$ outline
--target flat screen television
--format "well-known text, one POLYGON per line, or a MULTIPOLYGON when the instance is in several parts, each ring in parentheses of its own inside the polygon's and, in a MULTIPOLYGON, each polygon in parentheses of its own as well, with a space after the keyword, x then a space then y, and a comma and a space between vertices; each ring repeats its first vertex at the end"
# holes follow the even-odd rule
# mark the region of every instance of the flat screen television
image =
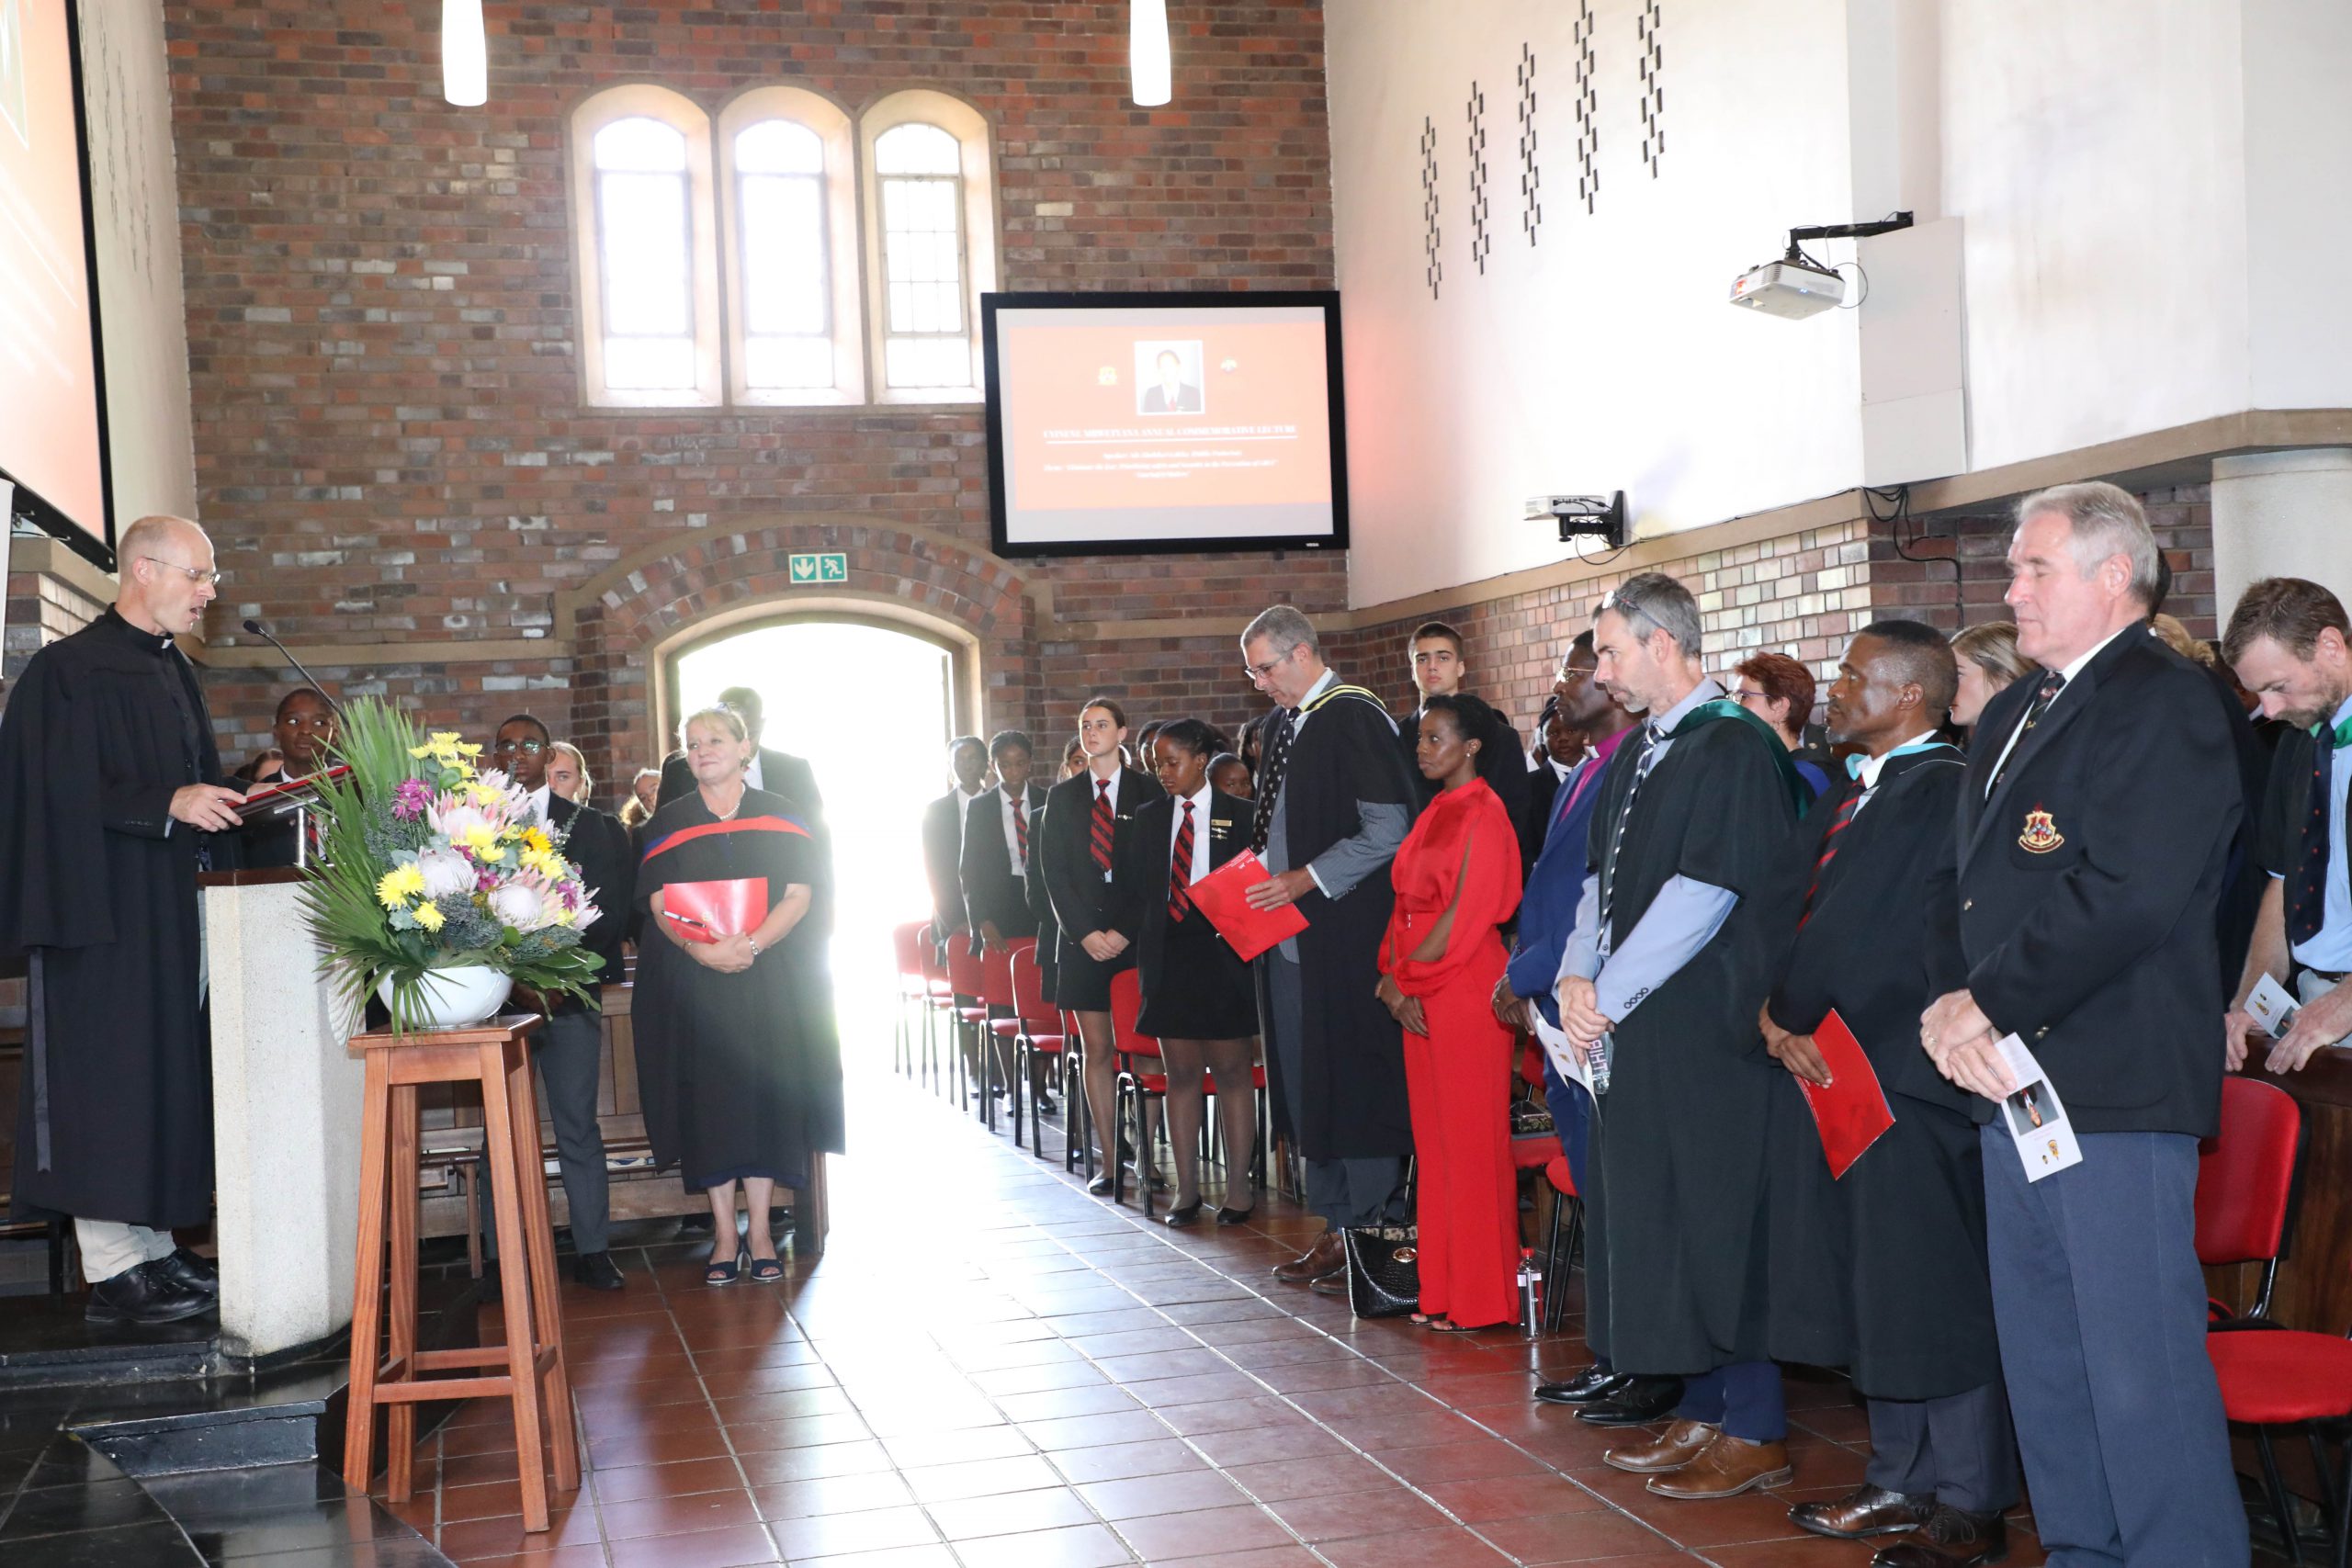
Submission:
POLYGON ((112 566, 112 528, 78 25, 72 0, 0 0, 0 478, 14 482, 13 512, 103 566, 112 566))
POLYGON ((982 296, 982 320, 993 546, 1009 557, 1193 551, 1344 548, 1348 538, 1339 300, 1333 291, 1003 293, 982 296))

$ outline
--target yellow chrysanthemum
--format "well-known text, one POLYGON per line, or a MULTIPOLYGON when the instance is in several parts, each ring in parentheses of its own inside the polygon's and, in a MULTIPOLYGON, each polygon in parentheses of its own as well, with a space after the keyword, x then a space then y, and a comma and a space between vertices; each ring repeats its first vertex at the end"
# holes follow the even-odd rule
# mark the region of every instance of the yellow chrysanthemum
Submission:
POLYGON ((445 917, 435 905, 428 902, 419 904, 413 912, 419 927, 429 931, 437 931, 445 925, 445 917))
POLYGON ((424 886, 422 872, 414 863, 398 867, 385 874, 377 885, 377 896, 387 909, 399 908, 409 898, 422 893, 424 886))
POLYGON ((534 826, 523 830, 522 841, 529 852, 544 856, 552 851, 552 842, 547 833, 540 828, 534 826))
POLYGON ((423 760, 432 755, 435 749, 429 745, 409 748, 409 754, 413 759, 423 760))
POLYGON ((473 852, 478 857, 485 859, 494 858, 499 854, 497 830, 485 824, 474 826, 466 831, 458 840, 464 847, 473 852))
POLYGON ((460 743, 454 748, 458 755, 469 760, 479 756, 484 748, 479 743, 460 743))

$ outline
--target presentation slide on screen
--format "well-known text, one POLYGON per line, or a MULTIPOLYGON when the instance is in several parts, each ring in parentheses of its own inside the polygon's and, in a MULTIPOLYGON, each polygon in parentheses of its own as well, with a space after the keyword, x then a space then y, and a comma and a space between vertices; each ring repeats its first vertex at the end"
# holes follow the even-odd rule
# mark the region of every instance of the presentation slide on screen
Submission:
POLYGON ((65 0, 0 0, 0 470, 97 538, 105 535, 98 403, 65 0))
POLYGON ((1229 540, 1328 536, 1333 530, 1332 457, 1324 313, 1314 306, 1244 309, 1209 307, 1001 310, 997 314, 997 373, 1007 545, 1134 544, 1175 539, 1229 540))

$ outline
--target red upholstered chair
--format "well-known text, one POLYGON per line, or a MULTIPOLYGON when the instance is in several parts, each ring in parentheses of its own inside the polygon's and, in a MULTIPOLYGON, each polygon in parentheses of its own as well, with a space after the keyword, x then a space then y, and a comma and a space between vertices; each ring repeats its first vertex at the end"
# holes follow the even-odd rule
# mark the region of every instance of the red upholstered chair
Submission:
POLYGON ((1556 1154, 1544 1166, 1544 1177, 1554 1194, 1544 1266, 1544 1331, 1556 1333, 1564 1318, 1566 1290, 1584 1231, 1584 1208, 1565 1155, 1556 1154))
MULTIPOLYGON (((1042 998, 1043 976, 1035 942, 1015 948, 1011 955, 1010 973, 1014 1015, 1013 1020, 1015 1138, 1018 1142, 1023 1096, 1028 1095, 1035 1077, 1034 1065, 1041 1055, 1052 1059, 1067 1108, 1065 1170, 1074 1168, 1084 1100, 1083 1094, 1071 1095, 1066 1028, 1060 1010, 1042 998)), ((1041 1122, 1032 1102, 1029 1116, 1032 1155, 1043 1158, 1041 1122)))
MULTIPOLYGON (((2272 1427, 2302 1426, 2324 1488, 2335 1489, 2335 1467, 2328 1462, 2322 1427, 2352 1417, 2352 1341, 2325 1334, 2277 1328, 2265 1316, 2289 1230, 2301 1138, 2301 1109, 2288 1094, 2272 1085, 2233 1077, 2224 1079, 2220 1134, 2200 1149, 2195 1244, 2200 1263, 2214 1265, 2260 1261, 2265 1267, 2254 1316, 2240 1320, 2224 1316, 2206 1340, 2229 1420, 2254 1427, 2266 1491, 2291 1562, 2301 1562, 2290 1503, 2275 1458, 2272 1427)), ((2329 1498, 2335 1562, 2342 1568, 2352 1542, 2352 1478, 2338 1497, 2329 1498)))
MULTIPOLYGON (((958 1046, 969 1040, 981 1078, 979 1089, 985 1118, 993 1125, 993 1068, 981 1036, 985 1032, 989 1010, 980 999, 983 990, 983 958, 964 937, 954 937, 945 944, 947 972, 955 1002, 951 1014, 956 1020, 958 1046)), ((965 1089, 963 1062, 966 1053, 959 1048, 958 1095, 965 1089)))
POLYGON ((928 983, 922 952, 928 923, 921 921, 903 922, 891 929, 898 1003, 894 1038, 894 1069, 910 1076, 922 1071, 921 1056, 929 1040, 928 983), (923 1040, 915 1039, 918 1027, 923 1030, 923 1040))
MULTIPOLYGON (((963 1081, 963 1057, 957 1038, 958 1019, 950 969, 933 924, 923 925, 919 941, 919 957, 925 979, 926 1051, 931 1054, 938 1025, 944 1022, 948 1037, 948 1063, 939 1064, 934 1056, 933 1089, 946 1090, 951 1071, 960 1098, 963 1081)), ((944 945, 950 947, 960 945, 960 942, 951 941, 944 945)))
MULTIPOLYGON (((1114 1032, 1114 1056, 1118 1068, 1114 1102, 1120 1121, 1129 1129, 1145 1218, 1151 1217, 1153 1161, 1148 1118, 1148 1100, 1165 1096, 1166 1082, 1159 1040, 1136 1032, 1140 1006, 1139 973, 1131 967, 1113 976, 1110 985, 1110 1010, 1114 1032)), ((1111 1141, 1106 1140, 1114 1203, 1124 1201, 1125 1166, 1111 1141)))
MULTIPOLYGON (((978 998, 982 1006, 981 1027, 989 1038, 983 1052, 981 1117, 991 1132, 995 1129, 993 1091, 996 1087, 996 1043, 1001 1043, 1009 1058, 1019 1030, 1011 970, 1012 953, 1024 948, 1034 953, 1036 944, 1035 937, 1009 940, 994 951, 984 950, 978 960, 978 998)), ((1017 1094, 1012 1098, 1014 1141, 1020 1142, 1022 1105, 1017 1094)))

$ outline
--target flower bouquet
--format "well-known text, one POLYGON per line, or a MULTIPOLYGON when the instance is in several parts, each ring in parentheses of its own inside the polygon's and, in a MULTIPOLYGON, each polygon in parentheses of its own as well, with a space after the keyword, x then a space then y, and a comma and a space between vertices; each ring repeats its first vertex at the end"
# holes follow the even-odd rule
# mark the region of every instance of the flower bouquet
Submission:
POLYGON ((355 1018, 370 992, 381 992, 400 1032, 421 1027, 454 972, 480 968, 500 977, 492 1010, 510 985, 526 986, 548 997, 588 997, 599 978, 601 960, 580 945, 582 931, 600 915, 574 864, 563 857, 564 837, 537 821, 526 793, 502 773, 476 770, 481 746, 461 743, 454 731, 422 738, 402 716, 379 698, 348 704, 335 751, 352 772, 320 785, 324 863, 314 864, 304 890, 304 918, 323 953, 322 966, 355 1018))

